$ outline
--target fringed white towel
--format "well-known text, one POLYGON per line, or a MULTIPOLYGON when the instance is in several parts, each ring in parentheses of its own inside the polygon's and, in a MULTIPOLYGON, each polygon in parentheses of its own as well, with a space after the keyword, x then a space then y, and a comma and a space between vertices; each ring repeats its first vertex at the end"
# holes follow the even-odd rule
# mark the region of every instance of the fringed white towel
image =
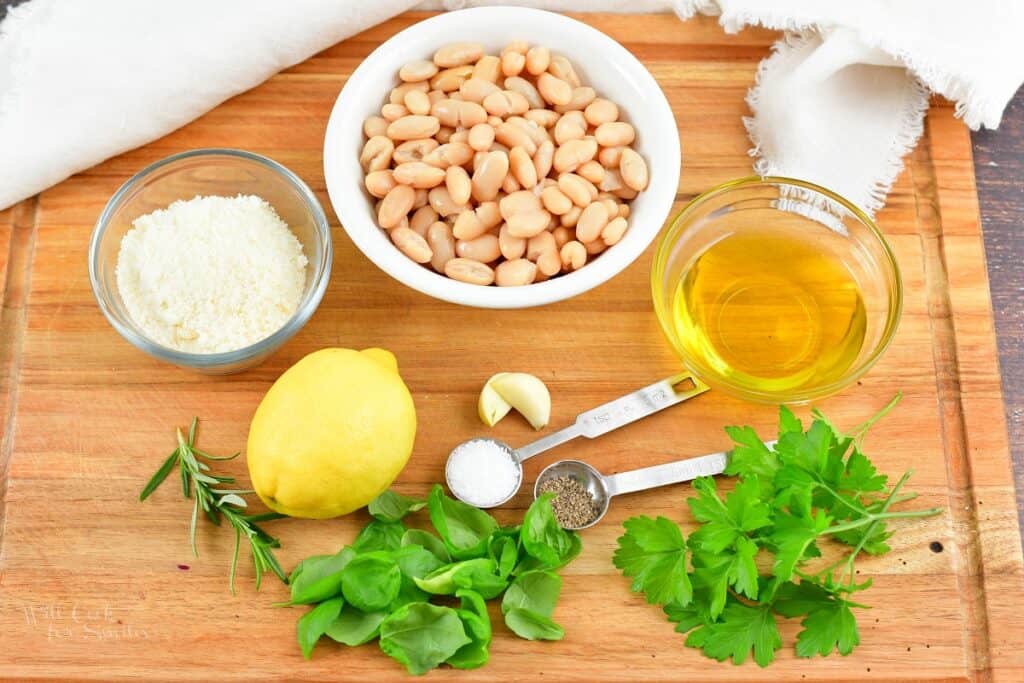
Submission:
POLYGON ((1001 0, 973 0, 969 3, 935 0, 678 0, 674 7, 683 20, 697 13, 717 14, 724 29, 732 33, 752 24, 787 32, 759 67, 756 83, 746 98, 754 116, 745 120, 752 141, 755 172, 804 178, 835 190, 872 214, 884 204, 886 195, 903 166, 902 158, 918 142, 932 91, 956 102, 956 112, 972 129, 997 127, 1004 109, 1024 79, 1024 3, 1001 0))
MULTIPOLYGON (((178 0, 158 4, 133 0, 32 0, 13 9, 0 26, 0 210, 107 158, 165 135, 233 96, 342 39, 416 5, 416 0, 216 0, 178 0)), ((902 166, 901 159, 919 137, 930 90, 950 98, 969 127, 997 127, 1002 111, 1024 77, 1024 3, 1013 0, 856 0, 542 0, 507 2, 448 0, 420 5, 448 9, 489 4, 521 4, 559 10, 637 12, 674 11, 685 20, 698 12, 717 14, 727 32, 755 24, 787 32, 758 70, 758 82, 747 97, 754 115, 748 122, 758 172, 796 176, 828 186, 872 212, 883 204, 885 195, 902 166)))

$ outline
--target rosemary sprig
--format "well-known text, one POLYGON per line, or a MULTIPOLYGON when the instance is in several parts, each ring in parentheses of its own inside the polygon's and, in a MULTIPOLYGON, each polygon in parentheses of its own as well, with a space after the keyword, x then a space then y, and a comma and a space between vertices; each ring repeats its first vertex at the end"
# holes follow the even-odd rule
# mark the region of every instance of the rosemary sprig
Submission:
POLYGON ((220 526, 222 518, 226 518, 234 530, 235 538, 229 581, 231 592, 235 594, 234 584, 241 540, 243 536, 248 540, 255 569, 256 589, 260 587, 263 573, 269 569, 287 584, 287 576, 271 550, 280 547, 279 541, 265 532, 257 523, 279 519, 285 516, 275 512, 246 514, 247 504, 242 496, 255 492, 247 489, 219 488, 236 482, 233 477, 213 475, 207 461, 229 460, 239 456, 238 452, 228 456, 217 456, 209 454, 195 446, 198 418, 193 418, 186 439, 179 428, 177 431, 178 447, 170 454, 139 494, 142 502, 155 491, 177 465, 180 470, 183 496, 194 500, 190 525, 190 540, 193 553, 197 558, 196 529, 200 510, 212 524, 220 526))

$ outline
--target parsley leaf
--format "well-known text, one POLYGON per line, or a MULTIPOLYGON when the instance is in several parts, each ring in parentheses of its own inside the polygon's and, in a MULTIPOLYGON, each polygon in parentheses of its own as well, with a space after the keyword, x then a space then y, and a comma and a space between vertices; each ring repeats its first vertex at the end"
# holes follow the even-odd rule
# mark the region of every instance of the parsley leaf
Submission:
POLYGON ((803 657, 811 657, 817 654, 825 657, 835 649, 842 655, 848 655, 860 641, 856 621, 847 601, 835 600, 828 606, 812 611, 801 623, 804 629, 797 635, 796 655, 803 657))
POLYGON ((700 595, 699 589, 695 589, 695 598, 688 604, 684 606, 676 602, 670 602, 662 607, 667 616, 669 621, 677 624, 675 630, 680 633, 685 633, 697 627, 708 623, 712 620, 705 606, 708 601, 705 597, 700 595))
POLYGON ((781 647, 782 643, 776 622, 769 606, 750 606, 736 601, 731 603, 723 610, 721 621, 706 623, 691 632, 686 641, 687 646, 701 648, 706 656, 722 661, 731 658, 734 664, 742 664, 753 649, 754 661, 763 668, 773 661, 775 652, 781 647))
POLYGON ((832 600, 833 595, 821 585, 810 581, 802 581, 798 583, 789 582, 782 584, 776 594, 773 607, 776 612, 787 618, 806 615, 828 603, 832 600))
POLYGON ((802 423, 786 405, 780 405, 779 427, 778 432, 780 436, 789 432, 800 433, 804 431, 802 423))
POLYGON ((758 572, 755 560, 758 549, 758 545, 746 537, 740 537, 735 544, 736 553, 729 569, 729 583, 734 587, 736 591, 752 599, 758 599, 758 572))
POLYGON ((735 443, 735 448, 731 451, 725 474, 733 476, 757 476, 763 482, 770 484, 779 465, 779 460, 774 451, 768 448, 751 427, 726 427, 725 430, 735 443))
POLYGON ((769 538, 776 550, 776 556, 772 571, 775 578, 780 581, 788 581, 792 576, 797 566, 805 559, 820 556, 820 552, 814 543, 815 539, 825 531, 832 519, 822 512, 815 516, 799 517, 788 514, 781 514, 777 517, 774 528, 769 538))
POLYGON ((628 519, 624 524, 626 533, 618 539, 618 549, 614 552, 613 563, 627 576, 633 577, 632 590, 639 592, 644 592, 649 603, 660 603, 677 602, 684 605, 690 601, 692 591, 690 581, 686 571, 687 545, 678 526, 664 517, 654 519, 644 516, 628 519))
POLYGON ((715 553, 731 547, 747 533, 767 526, 771 523, 769 507, 760 500, 760 487, 756 477, 741 480, 732 493, 727 495, 724 504, 718 495, 714 479, 710 477, 703 477, 694 481, 694 487, 698 494, 698 498, 691 498, 687 501, 695 518, 706 523, 690 537, 703 549, 715 553))
POLYGON ((844 471, 840 477, 839 486, 840 490, 859 492, 879 492, 885 489, 887 482, 887 475, 879 474, 873 464, 856 446, 848 459, 844 471))

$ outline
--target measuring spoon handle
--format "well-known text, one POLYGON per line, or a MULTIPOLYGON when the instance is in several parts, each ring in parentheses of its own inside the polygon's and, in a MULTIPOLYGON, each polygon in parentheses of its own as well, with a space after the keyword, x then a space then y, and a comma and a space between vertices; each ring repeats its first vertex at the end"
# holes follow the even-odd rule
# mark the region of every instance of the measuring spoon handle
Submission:
POLYGON ((574 424, 519 448, 514 451, 516 460, 521 463, 525 460, 579 436, 594 438, 707 391, 709 387, 688 373, 679 373, 578 415, 574 424))
POLYGON ((702 456, 624 472, 604 477, 609 496, 629 493, 692 480, 702 476, 711 476, 723 473, 728 463, 727 452, 719 452, 702 456))
POLYGON ((655 383, 580 414, 577 418, 575 425, 580 435, 589 438, 595 438, 707 391, 708 387, 690 374, 681 373, 655 383))

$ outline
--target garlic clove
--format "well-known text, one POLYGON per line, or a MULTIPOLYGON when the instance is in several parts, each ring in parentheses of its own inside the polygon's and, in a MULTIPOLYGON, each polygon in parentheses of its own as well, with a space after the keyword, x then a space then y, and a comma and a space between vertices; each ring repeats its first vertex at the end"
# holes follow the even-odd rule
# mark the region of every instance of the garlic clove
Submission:
POLYGON ((506 415, 511 410, 512 406, 500 396, 493 386, 493 381, 509 373, 499 373, 492 376, 485 384, 480 394, 478 402, 478 413, 481 420, 487 427, 492 427, 506 415))
POLYGON ((537 430, 544 428, 550 422, 551 402, 549 390, 543 382, 535 376, 527 373, 502 373, 491 378, 488 383, 499 398, 517 411, 537 430))

